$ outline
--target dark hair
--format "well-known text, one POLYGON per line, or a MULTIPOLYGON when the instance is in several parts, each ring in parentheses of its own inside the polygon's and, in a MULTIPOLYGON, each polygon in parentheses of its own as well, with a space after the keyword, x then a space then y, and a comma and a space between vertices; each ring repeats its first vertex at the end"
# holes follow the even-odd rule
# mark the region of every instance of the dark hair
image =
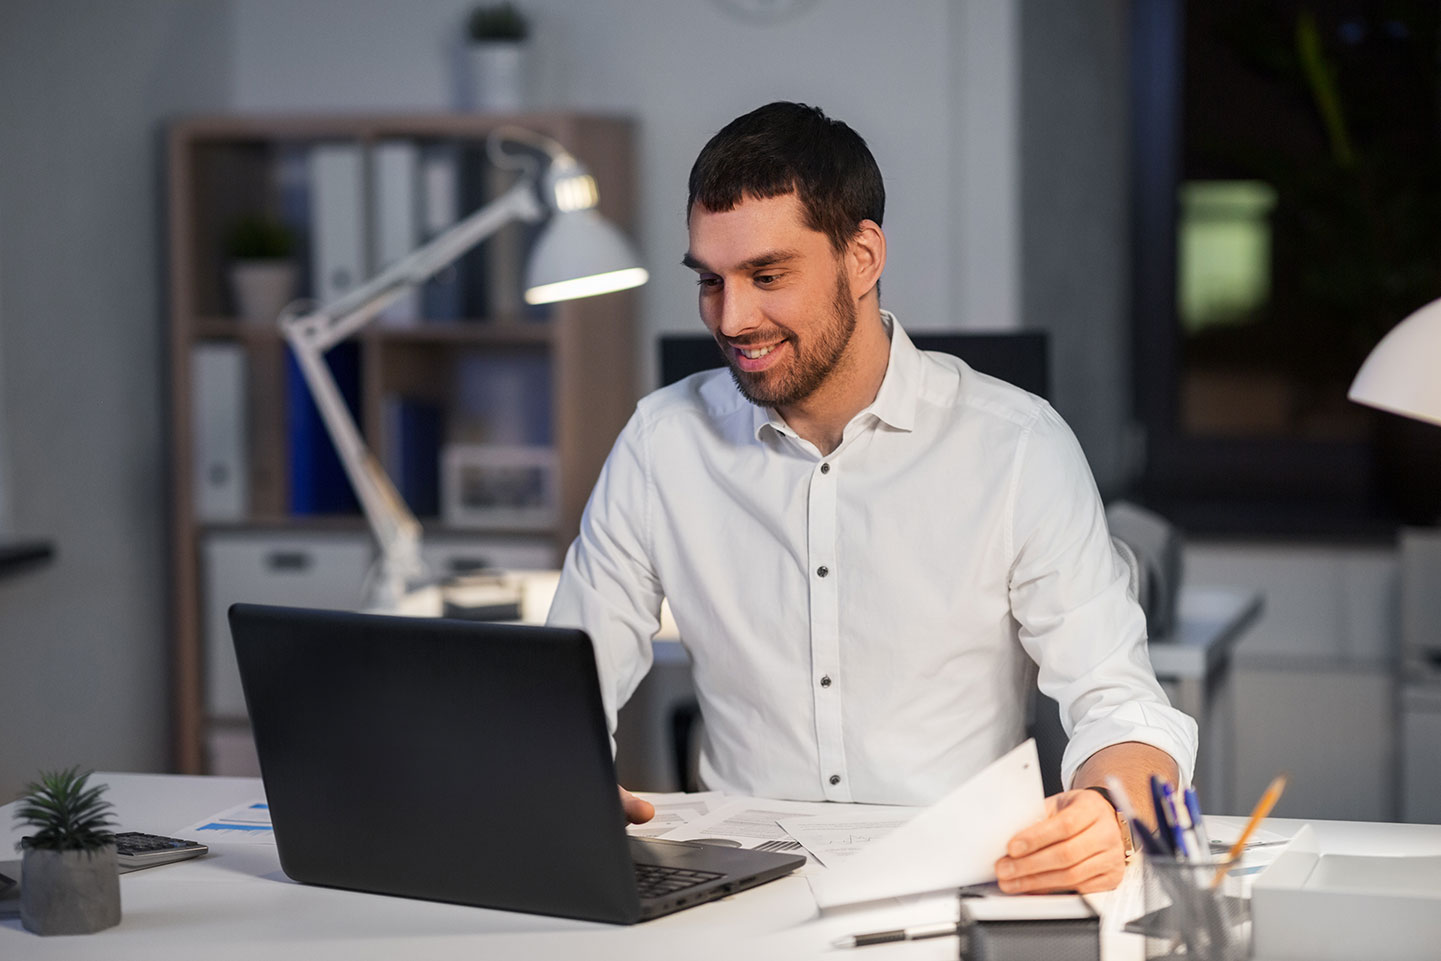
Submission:
POLYGON ((708 141, 690 170, 687 222, 696 203, 717 213, 731 210, 747 196, 761 199, 796 193, 805 213, 807 226, 826 234, 837 253, 844 250, 864 219, 882 223, 885 195, 881 172, 863 139, 845 123, 828 118, 819 108, 791 102, 773 102, 733 120, 708 141))

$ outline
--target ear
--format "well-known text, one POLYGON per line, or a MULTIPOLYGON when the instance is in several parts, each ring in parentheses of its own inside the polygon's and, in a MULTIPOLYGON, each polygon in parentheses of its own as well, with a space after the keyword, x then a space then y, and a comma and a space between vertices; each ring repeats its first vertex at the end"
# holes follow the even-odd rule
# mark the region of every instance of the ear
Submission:
POLYGON ((858 300, 874 290, 884 268, 886 257, 886 241, 880 226, 870 219, 862 221, 848 245, 845 257, 848 272, 851 295, 858 300))

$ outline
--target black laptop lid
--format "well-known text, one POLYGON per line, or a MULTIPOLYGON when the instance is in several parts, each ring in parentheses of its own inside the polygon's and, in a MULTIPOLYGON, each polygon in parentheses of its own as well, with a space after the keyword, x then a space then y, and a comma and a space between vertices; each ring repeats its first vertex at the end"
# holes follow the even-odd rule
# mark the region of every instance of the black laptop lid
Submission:
POLYGON ((599 920, 635 920, 639 906, 590 640, 582 631, 235 604, 230 610, 231 626, 283 870, 297 881, 376 892, 599 920))

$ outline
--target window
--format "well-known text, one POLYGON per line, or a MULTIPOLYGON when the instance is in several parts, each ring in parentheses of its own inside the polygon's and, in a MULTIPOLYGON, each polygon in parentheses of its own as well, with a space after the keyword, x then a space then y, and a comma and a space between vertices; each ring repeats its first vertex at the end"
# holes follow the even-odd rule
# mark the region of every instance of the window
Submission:
POLYGON ((1441 429, 1370 411, 1345 400, 1346 389, 1367 352, 1392 325, 1441 293, 1441 11, 1436 3, 1356 0, 1158 0, 1133 5, 1134 289, 1137 408, 1148 432, 1145 497, 1191 530, 1356 533, 1387 531, 1396 521, 1433 522, 1441 510, 1441 429))

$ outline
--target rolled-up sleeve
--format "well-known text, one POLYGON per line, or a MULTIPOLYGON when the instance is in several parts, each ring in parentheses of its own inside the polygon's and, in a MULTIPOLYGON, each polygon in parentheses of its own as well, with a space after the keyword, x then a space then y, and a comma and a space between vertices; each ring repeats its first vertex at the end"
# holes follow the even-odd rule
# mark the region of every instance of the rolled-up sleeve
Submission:
POLYGON ((1062 723, 1069 739, 1062 761, 1062 783, 1070 787, 1077 770, 1092 754, 1110 745, 1131 741, 1146 743, 1173 757, 1186 784, 1193 778, 1198 733, 1194 720, 1170 705, 1149 661, 1144 613, 1128 592, 1129 570, 1112 545, 1099 495, 1082 450, 1069 429, 1052 409, 1045 405, 1027 428, 1017 450, 1011 487, 1011 547, 1010 596, 1021 644, 1038 666, 1039 689, 1059 703, 1062 723))
POLYGON ((583 628, 592 638, 610 732, 615 735, 617 713, 650 669, 653 660, 652 641, 659 628, 662 591, 650 561, 649 532, 651 485, 646 448, 647 439, 643 414, 638 410, 618 437, 584 510, 579 535, 569 548, 547 621, 548 625, 583 628))

